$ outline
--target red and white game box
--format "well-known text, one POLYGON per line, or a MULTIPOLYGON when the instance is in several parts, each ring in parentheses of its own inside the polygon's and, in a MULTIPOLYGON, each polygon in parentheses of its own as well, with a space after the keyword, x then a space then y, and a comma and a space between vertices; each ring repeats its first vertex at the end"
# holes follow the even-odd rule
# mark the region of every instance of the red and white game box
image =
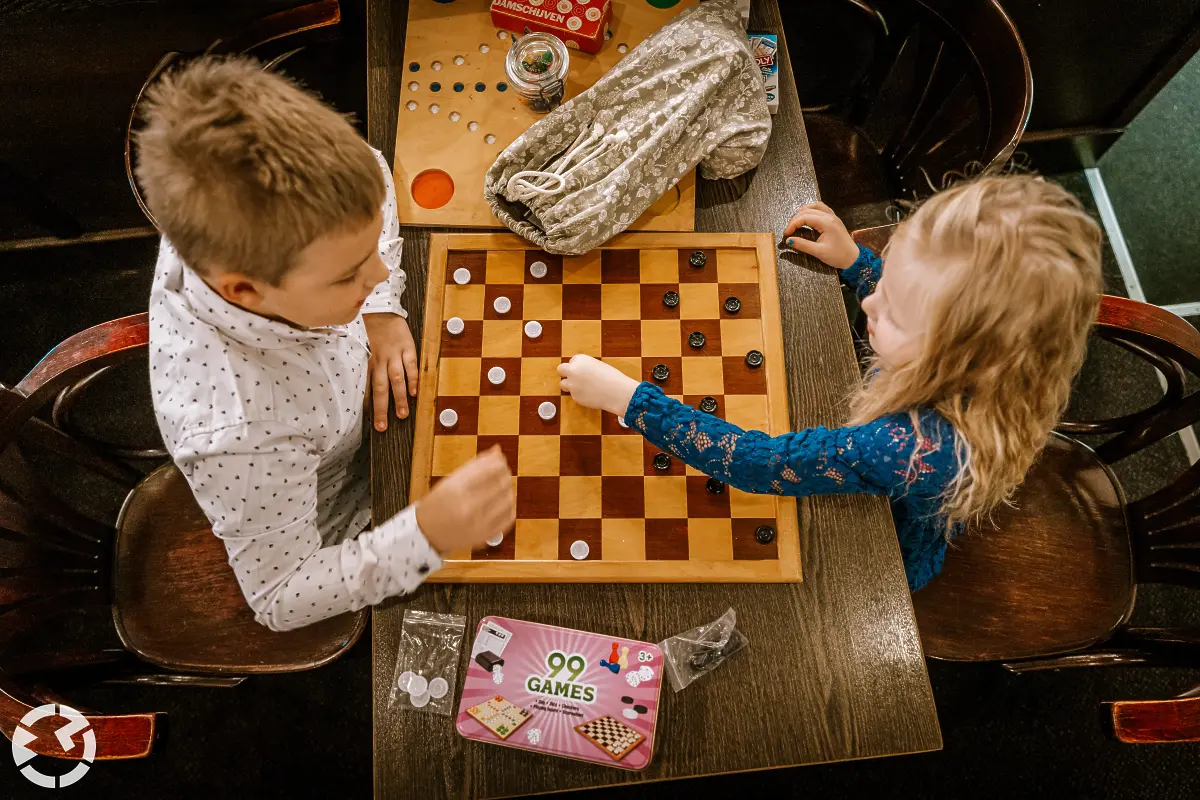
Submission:
POLYGON ((494 26, 522 34, 527 31, 549 33, 558 37, 569 47, 573 47, 589 53, 598 53, 605 43, 605 37, 612 15, 611 0, 492 0, 490 14, 494 26))
POLYGON ((654 644, 511 619, 489 616, 481 620, 472 649, 456 723, 457 731, 465 738, 636 771, 649 765, 653 752, 663 664, 662 650, 654 644))

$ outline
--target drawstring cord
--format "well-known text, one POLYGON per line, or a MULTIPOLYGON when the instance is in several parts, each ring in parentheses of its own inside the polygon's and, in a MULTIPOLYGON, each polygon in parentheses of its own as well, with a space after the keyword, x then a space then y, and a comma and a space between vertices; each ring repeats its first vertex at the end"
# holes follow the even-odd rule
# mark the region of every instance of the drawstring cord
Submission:
POLYGON ((507 183, 505 194, 511 201, 526 202, 538 196, 547 196, 561 193, 565 188, 567 178, 574 172, 602 155, 612 148, 626 142, 630 136, 627 131, 621 130, 605 135, 603 127, 597 123, 589 130, 581 132, 566 154, 551 165, 549 170, 523 170, 513 175, 507 183), (530 179, 539 180, 536 185, 530 179))

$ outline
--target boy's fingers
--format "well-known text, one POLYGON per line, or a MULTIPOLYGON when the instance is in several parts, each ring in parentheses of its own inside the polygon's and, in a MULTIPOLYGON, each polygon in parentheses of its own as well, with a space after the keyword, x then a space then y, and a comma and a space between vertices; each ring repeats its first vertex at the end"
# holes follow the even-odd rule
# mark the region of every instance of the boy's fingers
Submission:
POLYGON ((570 385, 568 380, 564 378, 560 382, 560 387, 562 391, 570 393, 571 389, 570 390, 570 385))
POLYGON ((560 363, 557 368, 557 374, 565 378, 570 374, 571 368, 570 363, 560 363))
POLYGON ((372 373, 372 388, 375 426, 378 431, 386 430, 387 424, 387 412, 389 397, 389 387, 386 369, 378 368, 372 373))
POLYGON ((411 349, 407 349, 402 353, 402 358, 404 369, 407 379, 407 383, 410 395, 415 396, 417 392, 419 370, 415 351, 411 349))
POLYGON ((397 367, 393 367, 389 376, 393 395, 395 399, 397 418, 403 418, 407 417, 409 408, 407 398, 405 391, 405 371, 397 367))

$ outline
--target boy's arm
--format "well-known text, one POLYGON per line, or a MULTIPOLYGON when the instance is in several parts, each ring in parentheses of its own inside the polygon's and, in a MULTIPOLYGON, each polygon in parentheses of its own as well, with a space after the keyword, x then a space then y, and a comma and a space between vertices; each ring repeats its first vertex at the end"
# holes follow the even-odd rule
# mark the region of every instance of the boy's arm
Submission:
POLYGON ((945 457, 953 447, 932 447, 929 439, 916 435, 908 415, 894 414, 864 425, 832 429, 817 427, 773 437, 759 431, 747 431, 667 397, 657 386, 643 382, 635 392, 624 418, 650 442, 697 469, 745 492, 794 496, 849 493, 888 494, 913 488, 909 479, 909 466, 915 447, 920 460, 913 478, 920 482, 925 476, 943 472, 945 457))
POLYGON ((874 292, 882 273, 882 261, 877 255, 867 248, 859 246, 859 256, 850 267, 839 271, 842 280, 855 291, 860 302, 874 292))
MULTIPOLYGON (((256 421, 186 438, 175 451, 176 461, 213 526, 214 533, 225 542, 230 563, 257 621, 275 631, 289 630, 381 602, 386 597, 413 592, 443 561, 419 529, 413 505, 371 530, 332 546, 324 546, 316 523, 318 497, 317 472, 319 460, 308 439, 295 430, 273 421, 256 421)), ((324 502, 338 502, 334 496, 324 502)))
POLYGON ((379 254, 390 272, 389 278, 377 285, 363 305, 362 314, 383 313, 395 313, 407 319, 407 313, 400 302, 406 283, 406 275, 400 267, 403 241, 399 234, 396 194, 391 171, 381 153, 372 149, 383 173, 386 189, 386 195, 382 209, 383 225, 379 241, 379 254))

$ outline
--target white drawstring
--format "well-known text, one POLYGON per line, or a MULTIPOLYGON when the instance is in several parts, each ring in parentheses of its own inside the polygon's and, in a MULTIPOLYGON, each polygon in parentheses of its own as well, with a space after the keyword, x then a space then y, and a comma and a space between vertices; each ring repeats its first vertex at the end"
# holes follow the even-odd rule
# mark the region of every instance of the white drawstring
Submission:
POLYGON ((605 135, 603 127, 597 123, 591 129, 581 132, 566 154, 551 165, 549 170, 524 170, 513 175, 507 183, 505 194, 511 201, 526 202, 540 195, 544 196, 558 194, 564 190, 567 178, 575 171, 607 152, 613 146, 622 144, 629 139, 628 131, 621 130, 605 135), (540 185, 531 182, 530 178, 539 179, 540 185))

